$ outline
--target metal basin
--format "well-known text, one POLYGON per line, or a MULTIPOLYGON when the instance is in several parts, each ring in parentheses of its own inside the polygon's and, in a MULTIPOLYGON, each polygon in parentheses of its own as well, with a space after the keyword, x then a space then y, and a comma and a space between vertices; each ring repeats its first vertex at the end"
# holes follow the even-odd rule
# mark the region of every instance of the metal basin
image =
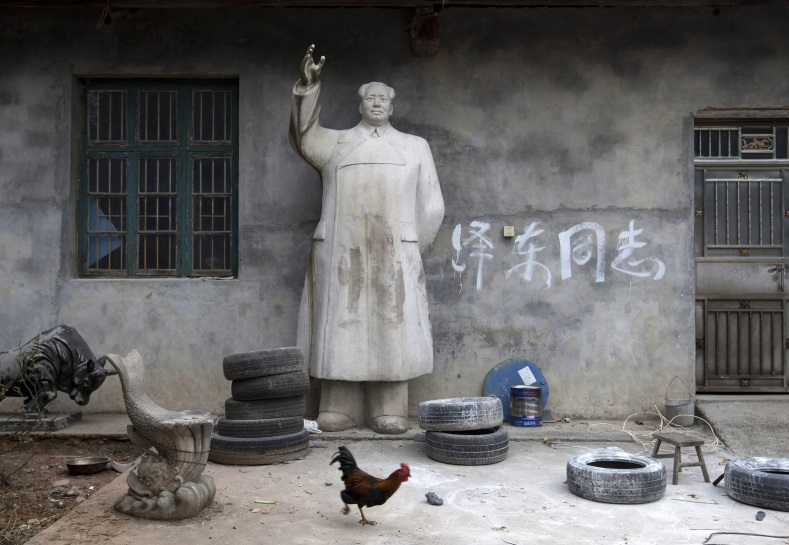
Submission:
POLYGON ((106 469, 107 465, 110 461, 110 459, 106 457, 85 457, 81 458, 73 458, 66 461, 66 464, 71 474, 90 474, 97 473, 106 469))

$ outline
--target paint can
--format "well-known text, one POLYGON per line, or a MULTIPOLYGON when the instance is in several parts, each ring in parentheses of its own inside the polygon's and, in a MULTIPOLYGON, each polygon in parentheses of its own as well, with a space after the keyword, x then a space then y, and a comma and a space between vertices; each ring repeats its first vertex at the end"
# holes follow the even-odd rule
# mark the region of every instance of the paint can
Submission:
POLYGON ((510 416, 509 421, 512 426, 527 427, 537 427, 541 426, 542 416, 542 388, 539 386, 532 386, 518 385, 510 387, 510 416))
POLYGON ((665 417, 672 424, 683 427, 690 427, 695 425, 695 405, 692 397, 689 392, 686 384, 680 377, 675 376, 668 385, 664 399, 665 417), (669 390, 675 379, 679 379, 685 386, 685 390, 687 397, 674 399, 668 397, 669 390))

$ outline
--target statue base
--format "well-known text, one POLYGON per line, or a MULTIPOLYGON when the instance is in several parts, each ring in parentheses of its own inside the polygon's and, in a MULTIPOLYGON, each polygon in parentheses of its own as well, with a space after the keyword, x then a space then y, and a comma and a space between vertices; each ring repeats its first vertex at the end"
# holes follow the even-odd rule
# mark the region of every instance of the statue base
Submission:
MULTIPOLYGON (((185 482, 172 491, 162 489, 155 494, 140 496, 130 488, 129 493, 121 497, 116 501, 115 510, 135 517, 154 520, 179 520, 191 518, 197 515, 201 510, 212 502, 216 492, 216 487, 213 478, 203 475, 195 482, 185 482)), ((132 472, 129 476, 129 483, 136 481, 138 477, 132 472)))
POLYGON ((82 412, 50 414, 48 413, 0 413, 0 433, 13 432, 49 432, 59 430, 65 428, 74 422, 82 419, 82 412))

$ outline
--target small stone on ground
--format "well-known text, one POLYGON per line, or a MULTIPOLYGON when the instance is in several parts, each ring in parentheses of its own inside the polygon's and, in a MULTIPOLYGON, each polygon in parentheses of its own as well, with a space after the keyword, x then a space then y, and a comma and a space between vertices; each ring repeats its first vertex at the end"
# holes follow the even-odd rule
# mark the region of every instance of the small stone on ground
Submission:
POLYGON ((432 505, 439 506, 443 504, 443 499, 439 498, 434 492, 429 492, 424 496, 426 496, 428 503, 432 505))

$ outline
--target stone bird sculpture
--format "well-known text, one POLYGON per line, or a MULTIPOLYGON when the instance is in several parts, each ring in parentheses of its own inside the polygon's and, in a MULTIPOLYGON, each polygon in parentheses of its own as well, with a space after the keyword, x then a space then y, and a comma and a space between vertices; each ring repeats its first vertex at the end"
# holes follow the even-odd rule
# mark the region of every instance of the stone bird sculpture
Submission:
POLYGON ((162 408, 148 396, 143 387, 143 361, 141 356, 135 349, 123 357, 110 353, 106 357, 119 374, 128 415, 132 423, 128 430, 129 437, 138 448, 148 448, 153 445, 159 454, 165 458, 168 464, 177 469, 177 473, 184 482, 198 481, 207 463, 214 421, 211 413, 192 411, 173 411, 162 408))

